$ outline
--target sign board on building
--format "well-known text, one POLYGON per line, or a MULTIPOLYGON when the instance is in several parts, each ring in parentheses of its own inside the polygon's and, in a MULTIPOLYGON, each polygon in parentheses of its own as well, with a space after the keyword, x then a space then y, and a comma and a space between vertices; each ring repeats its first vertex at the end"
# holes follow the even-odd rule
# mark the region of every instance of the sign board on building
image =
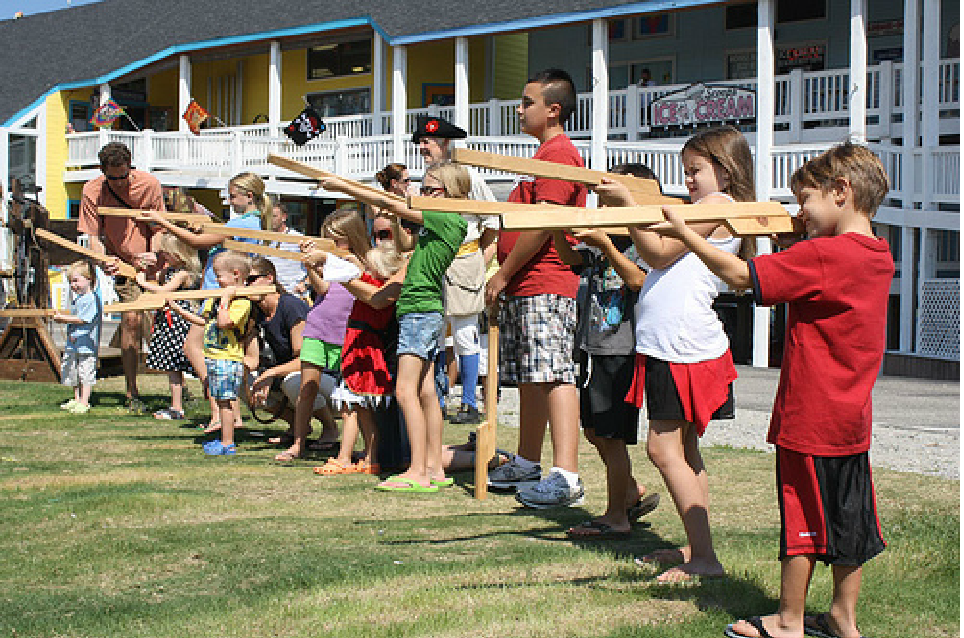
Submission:
POLYGON ((870 21, 867 26, 867 37, 886 36, 893 36, 902 35, 903 31, 903 19, 892 19, 890 20, 884 20, 870 21))
POLYGON ((756 111, 756 97, 754 91, 736 86, 712 85, 697 83, 679 91, 668 94, 652 102, 650 107, 652 126, 692 126, 706 124, 719 124, 730 122, 755 119, 756 111))
POLYGON ((806 71, 819 71, 825 68, 826 45, 819 43, 796 46, 776 47, 775 71, 780 76, 798 68, 806 71))

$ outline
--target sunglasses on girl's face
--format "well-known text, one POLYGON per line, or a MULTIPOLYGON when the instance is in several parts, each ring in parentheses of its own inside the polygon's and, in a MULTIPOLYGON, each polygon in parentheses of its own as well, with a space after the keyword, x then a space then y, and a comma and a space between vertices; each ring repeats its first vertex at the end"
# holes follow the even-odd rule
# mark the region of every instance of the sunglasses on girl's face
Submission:
POLYGON ((375 232, 375 236, 377 240, 383 240, 392 239, 393 237, 392 231, 389 229, 383 229, 375 232))
POLYGON ((444 195, 445 191, 443 187, 422 186, 420 191, 423 196, 433 196, 437 194, 441 194, 444 195))
POLYGON ((265 276, 266 275, 260 274, 252 274, 247 277, 246 282, 249 285, 255 282, 259 279, 265 276))

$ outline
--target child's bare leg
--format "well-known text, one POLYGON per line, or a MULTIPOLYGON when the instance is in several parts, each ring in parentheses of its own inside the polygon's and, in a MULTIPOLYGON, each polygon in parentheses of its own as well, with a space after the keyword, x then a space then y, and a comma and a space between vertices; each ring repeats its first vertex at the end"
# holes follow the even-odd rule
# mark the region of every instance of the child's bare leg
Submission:
POLYGON ((422 382, 419 397, 426 424, 426 469, 430 479, 439 480, 445 480, 444 469, 442 463, 442 436, 444 424, 444 418, 438 402, 434 382, 434 363, 430 360, 427 364, 427 372, 422 382))
POLYGON ((593 430, 585 430, 586 437, 597 449, 606 468, 607 488, 607 510, 598 520, 612 526, 614 531, 629 531, 631 526, 626 510, 638 500, 637 488, 631 473, 631 461, 624 440, 595 436, 593 430))
POLYGON ((856 606, 861 585, 862 573, 862 567, 834 565, 832 571, 834 584, 833 597, 829 611, 824 617, 835 634, 841 638, 860 637, 856 622, 856 606))
POLYGON ((569 472, 578 473, 578 448, 580 436, 580 406, 578 389, 575 384, 561 383, 548 383, 546 389, 549 428, 553 449, 553 465, 569 472))
MULTIPOLYGON (((713 549, 708 514, 708 501, 704 477, 698 476, 705 471, 698 449, 693 450, 695 435, 686 431, 693 429, 693 425, 684 421, 650 421, 647 445, 648 455, 661 474, 679 513, 687 536, 688 546, 680 549, 678 555, 684 563, 668 570, 659 576, 660 581, 686 580, 690 575, 721 575, 724 570, 713 549)), ((677 557, 672 555, 649 555, 652 560, 670 559, 677 557)))
POLYGON ((363 458, 371 465, 377 465, 377 430, 373 412, 367 408, 358 408, 356 412, 358 423, 362 436, 364 448, 364 454, 363 458))
POLYGON ((217 402, 221 424, 221 441, 223 446, 228 446, 234 444, 235 422, 235 415, 231 400, 218 400, 217 402))
POLYGON ((310 421, 312 416, 315 399, 317 395, 321 369, 315 365, 302 360, 301 369, 301 384, 295 407, 295 415, 293 427, 293 443, 284 454, 290 456, 300 456, 304 453, 307 437, 310 430, 310 421))
POLYGON ((240 398, 236 398, 231 400, 232 410, 233 410, 234 422, 235 427, 242 427, 242 420, 240 402, 240 398))
POLYGON ((74 400, 76 403, 80 403, 81 399, 81 387, 79 384, 75 386, 73 386, 74 394, 74 400))
POLYGON ((183 404, 182 400, 183 396, 183 373, 179 372, 168 372, 171 395, 171 408, 179 412, 183 412, 183 404))
POLYGON ((352 453, 356 439, 359 433, 358 410, 351 410, 344 413, 343 418, 342 431, 342 435, 339 452, 335 460, 345 467, 352 464, 352 453))
MULTIPOLYGON (((319 443, 333 443, 339 441, 339 433, 337 424, 335 422, 334 417, 330 409, 327 405, 315 411, 313 416, 321 422, 322 426, 322 431, 318 439, 319 443)), ((350 443, 354 444, 354 438, 352 438, 350 443)))
POLYGON ((540 463, 545 431, 549 418, 549 401, 547 384, 537 383, 518 383, 519 399, 519 438, 518 455, 534 463, 540 463))
MULTIPOLYGON (((799 638, 804 635, 803 625, 806 596, 815 562, 814 556, 801 555, 784 558, 781 562, 781 590, 779 608, 777 613, 761 617, 764 628, 773 638, 799 638)), ((754 627, 743 619, 733 625, 733 630, 742 635, 751 638, 757 638, 761 635, 754 627)))
MULTIPOLYGON (((425 382, 430 383, 434 393, 434 378, 428 374, 428 362, 414 355, 404 353, 398 357, 398 369, 395 395, 404 419, 410 446, 411 458, 410 467, 399 476, 413 480, 425 487, 430 486, 430 479, 427 473, 427 454, 426 423, 420 398, 420 389, 425 382)), ((398 486, 404 485, 387 482, 383 485, 398 486)), ((436 398, 435 408, 440 411, 436 398)))
POLYGON ((89 406, 89 403, 92 387, 93 386, 85 384, 81 384, 75 389, 79 392, 76 393, 76 399, 80 405, 89 406))

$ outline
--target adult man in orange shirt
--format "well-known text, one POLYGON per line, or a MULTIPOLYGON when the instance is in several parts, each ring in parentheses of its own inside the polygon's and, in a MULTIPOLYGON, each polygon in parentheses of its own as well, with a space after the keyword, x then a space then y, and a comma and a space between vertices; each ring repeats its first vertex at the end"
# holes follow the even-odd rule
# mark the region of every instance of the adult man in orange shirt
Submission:
MULTIPOLYGON (((147 223, 121 217, 102 217, 97 214, 97 207, 102 206, 165 211, 161 185, 154 176, 131 168, 132 160, 130 151, 125 144, 112 142, 105 145, 98 154, 102 175, 87 182, 83 187, 78 231, 89 235, 91 248, 98 252, 115 256, 116 260, 107 264, 104 269, 115 278, 115 289, 121 302, 137 300, 142 291, 134 279, 117 275, 116 262, 122 261, 141 269, 147 269, 149 278, 158 266, 156 254, 151 251, 152 228, 147 223)), ((127 405, 132 412, 141 413, 145 405, 140 401, 136 381, 139 348, 141 344, 142 316, 140 312, 124 312, 120 326, 122 361, 126 385, 127 405)))

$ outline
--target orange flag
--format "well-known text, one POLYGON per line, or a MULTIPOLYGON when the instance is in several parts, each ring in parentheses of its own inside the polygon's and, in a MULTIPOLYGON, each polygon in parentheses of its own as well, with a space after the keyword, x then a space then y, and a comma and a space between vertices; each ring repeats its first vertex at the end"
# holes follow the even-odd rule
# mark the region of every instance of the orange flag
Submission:
POLYGON ((200 135, 200 125, 209 117, 209 113, 194 100, 192 99, 187 108, 182 116, 187 123, 190 131, 196 135, 200 135))

